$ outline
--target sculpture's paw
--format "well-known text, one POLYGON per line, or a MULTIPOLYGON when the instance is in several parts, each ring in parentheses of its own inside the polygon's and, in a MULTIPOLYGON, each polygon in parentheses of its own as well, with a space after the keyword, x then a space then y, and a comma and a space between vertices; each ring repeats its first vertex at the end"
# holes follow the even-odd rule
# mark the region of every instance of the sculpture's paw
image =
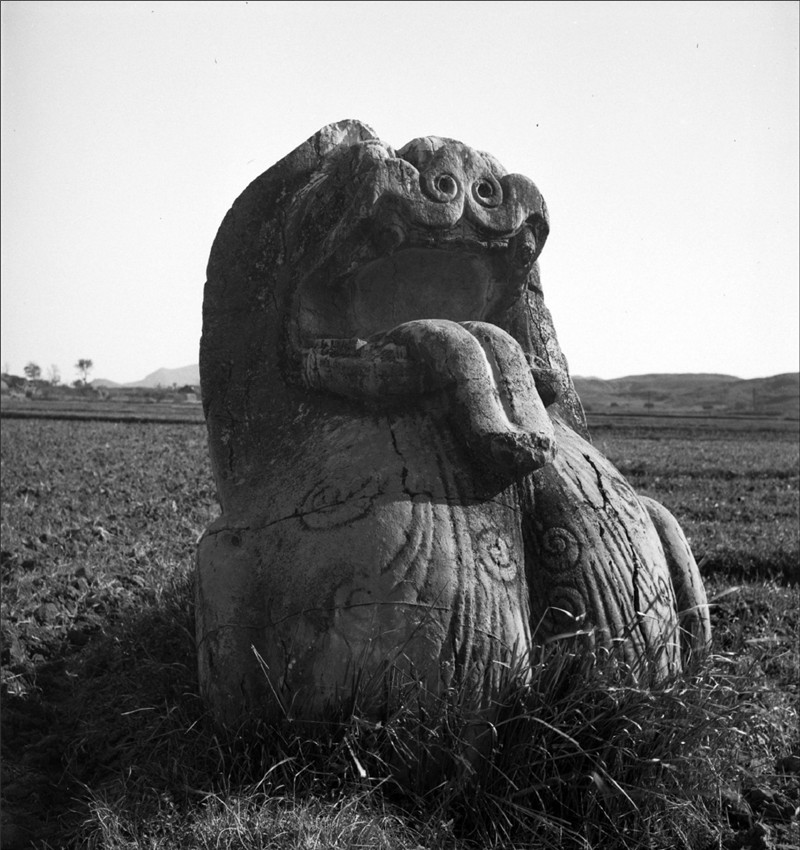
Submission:
POLYGON ((711 640, 711 627, 708 600, 700 572, 685 536, 678 522, 665 507, 651 498, 640 496, 640 500, 648 512, 660 539, 669 569, 672 584, 675 591, 677 610, 680 622, 682 651, 685 658, 704 655, 709 651, 711 640))
POLYGON ((489 460, 493 467, 511 477, 516 477, 536 471, 551 461, 556 454, 556 442, 552 432, 545 434, 528 433, 520 430, 506 430, 502 432, 485 434, 476 441, 476 451, 482 457, 489 460))
POLYGON ((404 323, 382 337, 374 356, 380 357, 387 345, 403 347, 410 367, 420 374, 422 387, 447 393, 450 397, 453 423, 477 465, 487 467, 506 476, 518 478, 541 467, 552 459, 556 450, 553 426, 538 392, 526 357, 516 340, 497 326, 482 322, 454 322, 442 320, 422 320, 404 323))

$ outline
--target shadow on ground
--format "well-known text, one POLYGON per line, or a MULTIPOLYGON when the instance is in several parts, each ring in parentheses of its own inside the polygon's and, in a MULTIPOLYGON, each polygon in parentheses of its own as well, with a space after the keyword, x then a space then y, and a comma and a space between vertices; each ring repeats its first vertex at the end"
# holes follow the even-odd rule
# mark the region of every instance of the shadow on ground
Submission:
POLYGON ((92 635, 80 649, 67 645, 63 653, 20 674, 22 694, 4 693, 2 717, 2 849, 11 850, 28 846, 33 842, 60 848, 69 845, 89 817, 93 801, 130 799, 138 808, 163 805, 165 799, 183 804, 197 792, 191 787, 192 778, 213 775, 211 763, 218 757, 207 751, 210 732, 197 691, 190 586, 184 585, 158 604, 92 635))

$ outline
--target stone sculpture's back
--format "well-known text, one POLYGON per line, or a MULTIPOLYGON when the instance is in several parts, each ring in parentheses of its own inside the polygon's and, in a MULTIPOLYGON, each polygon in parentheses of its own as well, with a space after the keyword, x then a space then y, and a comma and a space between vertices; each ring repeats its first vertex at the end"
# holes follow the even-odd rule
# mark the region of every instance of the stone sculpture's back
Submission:
POLYGON ((415 140, 396 152, 357 121, 327 126, 251 184, 227 213, 212 250, 205 293, 201 375, 212 462, 223 511, 201 541, 198 554, 198 636, 201 685, 219 721, 232 723, 280 709, 309 714, 351 693, 354 680, 403 673, 434 689, 472 679, 488 699, 505 662, 560 632, 579 633, 586 650, 607 646, 634 664, 647 656, 665 673, 680 667, 679 613, 684 611, 684 651, 707 644, 708 620, 700 577, 678 526, 662 507, 639 498, 588 441, 585 421, 541 293, 536 262, 549 230, 547 208, 535 184, 520 175, 508 175, 495 160, 456 141, 431 137, 415 140))

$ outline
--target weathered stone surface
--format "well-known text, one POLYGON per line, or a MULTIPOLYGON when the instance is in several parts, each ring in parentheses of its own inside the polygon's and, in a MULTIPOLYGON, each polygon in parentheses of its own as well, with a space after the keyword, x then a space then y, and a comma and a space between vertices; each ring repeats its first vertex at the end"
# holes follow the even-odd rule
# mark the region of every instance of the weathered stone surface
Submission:
POLYGON ((211 458, 223 511, 199 545, 197 623, 201 685, 217 719, 228 724, 281 709, 312 715, 328 701, 348 697, 356 680, 405 671, 435 689, 458 680, 475 681, 488 696, 502 663, 544 637, 578 630, 588 646, 607 647, 632 661, 656 654, 665 673, 680 666, 679 620, 688 630, 683 652, 708 642, 708 619, 700 576, 677 523, 659 504, 640 498, 589 442, 585 419, 541 293, 537 261, 550 227, 544 199, 530 179, 508 174, 493 158, 450 139, 420 138, 395 151, 357 121, 329 125, 254 181, 239 197, 219 228, 208 265, 200 365, 211 458))

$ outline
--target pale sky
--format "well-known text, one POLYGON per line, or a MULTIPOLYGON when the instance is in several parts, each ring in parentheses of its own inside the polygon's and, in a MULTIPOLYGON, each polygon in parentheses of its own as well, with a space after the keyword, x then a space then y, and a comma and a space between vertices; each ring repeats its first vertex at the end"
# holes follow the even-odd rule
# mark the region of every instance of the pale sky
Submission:
POLYGON ((18 375, 29 360, 72 381, 79 357, 94 360, 92 377, 130 383, 155 370, 197 363, 205 269, 215 232, 230 205, 248 183, 324 125, 346 118, 360 119, 395 148, 423 134, 451 137, 493 154, 510 170, 534 179, 551 210, 551 234, 540 260, 547 303, 573 374, 608 378, 654 372, 718 372, 750 378, 798 370, 799 350, 798 2, 248 2, 2 2, 2 365, 18 375))

